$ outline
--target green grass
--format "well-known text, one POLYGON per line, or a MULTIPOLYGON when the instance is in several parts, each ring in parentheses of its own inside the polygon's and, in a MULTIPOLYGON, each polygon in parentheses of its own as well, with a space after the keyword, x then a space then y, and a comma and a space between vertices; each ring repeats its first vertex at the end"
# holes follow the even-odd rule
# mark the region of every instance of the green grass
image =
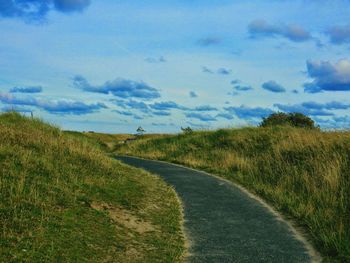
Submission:
POLYGON ((37 119, 32 120, 15 113, 0 114, 0 262, 176 262, 181 260, 184 249, 184 241, 182 235, 180 222, 182 218, 180 206, 177 200, 174 190, 157 177, 138 169, 134 169, 108 157, 99 148, 99 144, 78 134, 68 134, 37 119))
POLYGON ((136 141, 119 147, 117 152, 121 154, 132 155, 146 158, 164 160, 208 171, 242 185, 264 199, 285 215, 290 216, 309 233, 314 244, 323 255, 326 262, 350 262, 350 132, 325 132, 287 127, 226 129, 211 132, 195 132, 191 134, 174 136, 166 138, 156 138, 136 141))

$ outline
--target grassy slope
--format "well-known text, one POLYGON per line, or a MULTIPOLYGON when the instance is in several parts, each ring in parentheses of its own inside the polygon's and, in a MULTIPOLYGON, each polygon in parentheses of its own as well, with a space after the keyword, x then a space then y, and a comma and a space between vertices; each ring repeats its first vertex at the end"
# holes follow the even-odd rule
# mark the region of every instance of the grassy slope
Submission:
POLYGON ((30 120, 17 114, 0 114, 0 262, 172 262, 180 260, 183 250, 183 242, 180 223, 181 217, 180 208, 173 190, 157 177, 122 164, 107 157, 90 141, 78 136, 73 136, 62 133, 59 129, 45 124, 38 120, 30 120))
POLYGON ((262 197, 284 214, 290 215, 301 225, 307 229, 316 245, 329 261, 350 262, 350 132, 327 132, 314 131, 284 127, 273 128, 249 128, 234 130, 220 130, 213 132, 198 132, 188 135, 179 135, 175 137, 137 141, 123 146, 117 151, 121 154, 135 155, 147 158, 164 160, 202 169, 216 174, 238 183, 262 197))

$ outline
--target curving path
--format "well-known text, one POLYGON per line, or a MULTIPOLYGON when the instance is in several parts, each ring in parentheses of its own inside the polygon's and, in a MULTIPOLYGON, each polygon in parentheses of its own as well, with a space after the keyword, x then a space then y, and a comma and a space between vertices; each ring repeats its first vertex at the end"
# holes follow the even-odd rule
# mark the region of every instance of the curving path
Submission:
POLYGON ((115 158, 127 164, 147 170, 162 177, 166 182, 174 187, 183 204, 184 210, 184 227, 190 244, 188 256, 185 258, 190 262, 216 262, 220 263, 231 262, 294 262, 298 263, 319 261, 318 257, 313 255, 313 251, 306 242, 296 236, 287 223, 279 218, 265 206, 235 185, 229 182, 196 170, 168 163, 131 157, 119 156, 115 158))

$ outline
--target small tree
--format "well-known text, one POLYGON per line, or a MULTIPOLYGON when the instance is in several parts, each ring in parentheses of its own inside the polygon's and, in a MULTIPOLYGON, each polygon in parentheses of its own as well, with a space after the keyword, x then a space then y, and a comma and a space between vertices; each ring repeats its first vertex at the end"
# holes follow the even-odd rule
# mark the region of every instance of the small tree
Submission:
POLYGON ((295 127, 308 128, 313 129, 317 128, 315 125, 314 121, 309 117, 301 113, 288 113, 276 112, 278 113, 273 113, 267 117, 262 119, 263 120, 260 125, 262 127, 274 126, 281 125, 289 125, 295 127))
POLYGON ((137 131, 137 135, 142 136, 145 131, 141 126, 139 126, 136 131, 137 131))

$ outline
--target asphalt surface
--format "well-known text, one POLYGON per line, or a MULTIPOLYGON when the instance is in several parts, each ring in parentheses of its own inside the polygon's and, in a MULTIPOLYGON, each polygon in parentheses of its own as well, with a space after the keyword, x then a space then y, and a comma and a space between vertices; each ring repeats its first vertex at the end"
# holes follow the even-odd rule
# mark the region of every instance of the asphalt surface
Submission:
POLYGON ((287 223, 279 219, 267 208, 234 185, 202 172, 167 163, 130 157, 115 157, 127 164, 144 169, 160 176, 169 184, 173 186, 182 202, 184 209, 184 227, 190 244, 189 254, 186 258, 188 262, 217 262, 221 263, 230 262, 294 262, 299 263, 312 261, 304 243, 296 239, 287 223))

